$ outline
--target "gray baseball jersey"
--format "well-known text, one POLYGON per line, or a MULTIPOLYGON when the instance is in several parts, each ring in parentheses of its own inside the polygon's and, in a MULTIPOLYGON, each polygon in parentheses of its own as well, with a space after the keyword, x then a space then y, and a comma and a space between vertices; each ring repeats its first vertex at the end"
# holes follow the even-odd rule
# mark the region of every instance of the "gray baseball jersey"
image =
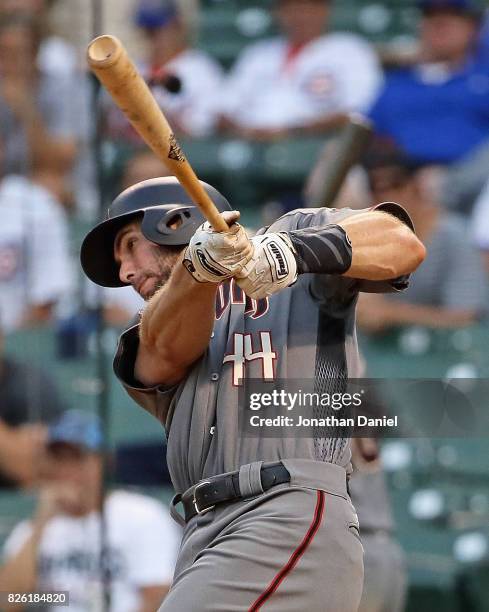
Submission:
MULTIPOLYGON (((239 381, 245 378, 314 379, 316 388, 327 392, 331 381, 347 380, 349 368, 357 369, 358 352, 355 330, 355 311, 356 297, 359 290, 380 291, 391 290, 397 283, 370 283, 336 275, 303 274, 297 283, 266 300, 253 301, 247 298, 233 281, 221 284, 217 297, 215 326, 208 348, 181 383, 170 388, 165 387, 143 388, 134 378, 134 363, 138 345, 138 322, 130 327, 121 337, 114 363, 115 372, 133 398, 163 423, 168 436, 167 461, 174 487, 179 494, 204 478, 236 470, 241 466, 256 461, 272 462, 292 458, 333 463, 348 469, 351 455, 347 437, 324 438, 310 437, 263 437, 258 430, 254 437, 239 436, 240 407, 238 400, 239 381)), ((300 209, 284 215, 265 231, 276 232, 337 223, 346 217, 366 211, 320 209, 300 209)), ((400 206, 394 213, 404 220, 406 213, 400 206)), ((405 285, 403 278, 398 288, 405 285)))

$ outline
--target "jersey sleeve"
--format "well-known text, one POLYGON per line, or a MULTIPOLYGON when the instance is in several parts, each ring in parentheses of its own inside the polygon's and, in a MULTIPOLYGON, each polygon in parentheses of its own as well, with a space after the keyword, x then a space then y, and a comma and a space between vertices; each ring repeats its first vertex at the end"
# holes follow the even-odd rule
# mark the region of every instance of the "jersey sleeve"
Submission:
MULTIPOLYGON (((409 284, 409 275, 386 281, 371 281, 363 279, 356 279, 340 275, 312 274, 310 280, 310 290, 313 296, 320 302, 327 303, 330 308, 340 308, 352 301, 359 292, 376 293, 384 293, 401 291, 407 288, 409 284)), ((284 231, 309 227, 318 227, 330 224, 335 224, 351 216, 367 212, 369 210, 379 210, 394 215, 414 231, 414 226, 408 214, 404 208, 396 203, 386 202, 377 205, 369 209, 356 210, 347 208, 339 209, 326 208, 308 209, 301 209, 285 215, 272 225, 267 231, 284 231)))
POLYGON ((166 387, 162 386, 146 387, 134 377, 134 370, 137 353, 139 345, 139 315, 133 321, 131 325, 123 332, 120 338, 113 364, 114 373, 120 381, 131 398, 143 408, 158 419, 165 426, 166 424, 166 417, 177 390, 178 386, 166 387))

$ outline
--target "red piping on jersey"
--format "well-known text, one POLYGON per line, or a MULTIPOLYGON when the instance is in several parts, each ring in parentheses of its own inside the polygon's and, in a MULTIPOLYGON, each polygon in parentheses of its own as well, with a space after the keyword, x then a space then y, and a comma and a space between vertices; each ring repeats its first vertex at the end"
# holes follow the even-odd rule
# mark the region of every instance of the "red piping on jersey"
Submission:
POLYGON ((266 589, 255 601, 247 612, 257 612, 261 607, 273 594, 278 588, 287 575, 292 571, 314 538, 321 524, 323 518, 325 501, 325 493, 322 491, 317 491, 317 501, 313 519, 306 534, 298 547, 294 551, 287 562, 275 576, 266 589))

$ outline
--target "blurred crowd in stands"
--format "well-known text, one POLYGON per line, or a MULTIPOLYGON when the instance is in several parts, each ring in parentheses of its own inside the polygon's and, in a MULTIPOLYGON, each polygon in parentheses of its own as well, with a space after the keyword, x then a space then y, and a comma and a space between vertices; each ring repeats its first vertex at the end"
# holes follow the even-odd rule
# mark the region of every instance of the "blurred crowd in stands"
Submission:
MULTIPOLYGON (((69 607, 76 612, 94 610, 113 610, 119 612, 155 612, 170 587, 179 539, 179 530, 162 504, 147 495, 116 489, 105 495, 102 507, 103 439, 101 423, 95 416, 81 410, 69 410, 55 420, 47 430, 38 460, 38 502, 32 516, 16 525, 4 546, 4 561, 0 568, 0 585, 3 591, 23 593, 59 590, 69 592, 69 607)), ((42 609, 56 609, 45 605, 42 609)))
MULTIPOLYGON (((133 0, 133 27, 142 42, 137 64, 178 136, 190 144, 217 140, 293 147, 302 139, 316 139, 324 153, 310 159, 310 176, 275 193, 275 214, 298 206, 327 205, 365 208, 382 201, 397 201, 407 209, 429 254, 405 293, 388 295, 362 294, 358 308, 358 327, 366 337, 378 338, 389 331, 409 326, 452 330, 484 322, 487 314, 489 270, 489 14, 479 0, 411 0, 418 17, 414 44, 381 50, 358 33, 330 29, 334 0, 271 0, 267 2, 277 35, 246 44, 229 69, 199 45, 194 29, 210 0, 190 4, 195 14, 188 19, 189 3, 175 0, 133 0), (360 164, 351 171, 337 201, 324 203, 312 198, 328 163, 328 150, 353 112, 364 113, 373 123, 375 135, 360 164)), ((69 0, 0 0, 0 331, 4 336, 42 324, 60 330, 59 320, 72 320, 100 304, 105 323, 119 329, 144 305, 131 288, 100 290, 82 279, 78 263, 77 227, 91 225, 117 192, 141 180, 167 174, 164 166, 150 153, 105 92, 97 91, 84 65, 82 51, 50 28, 52 8, 69 0)), ((56 383, 43 370, 5 355, 0 341, 0 485, 39 486, 42 492, 50 482, 66 478, 75 482, 84 462, 96 462, 87 485, 95 487, 101 478, 98 465, 100 447, 83 438, 69 442, 62 437, 69 429, 69 422, 51 430, 48 425, 66 408, 56 389, 56 383), (57 475, 60 459, 72 466, 73 473, 57 475)), ((125 580, 137 585, 150 610, 169 584, 168 559, 159 560, 151 539, 166 516, 148 501, 116 492, 108 511, 119 517, 119 505, 141 518, 127 542, 124 524, 116 524, 112 536, 128 558, 147 539, 146 559, 154 560, 137 567, 133 557, 125 580)), ((0 581, 19 590, 34 590, 39 578, 27 573, 22 584, 9 582, 21 563, 28 565, 33 543, 46 559, 45 572, 54 571, 56 554, 69 558, 69 550, 56 550, 56 544, 68 527, 53 518, 69 497, 45 493, 30 526, 19 525, 7 543, 8 560, 0 572, 0 581)), ((391 570, 401 567, 388 586, 397 589, 396 609, 402 609, 405 588, 401 556, 394 543, 391 570)), ((270 212, 264 201, 252 201, 241 211, 245 222, 258 227, 270 212)), ((390 534, 392 519, 371 508, 372 532, 390 534)), ((92 516, 98 502, 73 510, 79 521, 88 520, 94 533, 101 518, 92 516)), ((359 465, 374 463, 378 453, 355 449, 359 465)), ((383 496, 384 485, 374 478, 372 488, 383 496)), ((371 487, 359 481, 358 497, 371 487)), ((135 592, 115 595, 133 601, 135 592)), ((79 424, 80 432, 96 426, 79 424)))
MULTIPOLYGON (((478 249, 489 270, 489 184, 489 88, 488 21, 478 0, 412 0, 419 13, 416 46, 409 45, 409 53, 389 54, 388 66, 373 44, 357 33, 329 30, 334 2, 327 0, 275 0, 269 4, 277 35, 245 45, 229 70, 195 44, 188 17, 182 19, 180 3, 175 0, 133 0, 134 30, 142 36, 138 65, 178 135, 194 141, 216 138, 273 144, 307 138, 332 140, 354 111, 363 112, 373 121, 376 134, 375 161, 367 153, 364 166, 352 172, 337 206, 368 207, 373 201, 408 198, 409 209, 428 243, 433 242, 433 272, 439 280, 438 291, 421 293, 413 288, 409 298, 429 306, 453 306, 454 292, 480 315, 485 299, 471 295, 473 284, 481 294, 483 285, 475 254, 478 249), (439 271, 448 266, 443 247, 456 261, 465 285, 440 278, 439 271), (458 245, 461 260, 446 243, 446 235, 458 245)), ((71 309, 80 296, 90 304, 95 289, 80 289, 79 269, 72 245, 74 221, 94 222, 100 210, 121 188, 142 179, 167 172, 146 150, 131 126, 103 91, 95 110, 92 84, 77 49, 66 40, 50 32, 49 16, 55 2, 44 0, 0 0, 0 208, 3 222, 0 237, 0 305, 2 328, 7 332, 36 322, 43 323, 71 309), (96 127, 102 143, 97 165, 93 147, 96 127), (115 155, 118 161, 118 172, 104 171, 115 155)), ((277 212, 305 204, 301 183, 276 193, 277 212)), ((110 322, 118 323, 135 308, 130 298, 119 305, 108 296, 110 322)), ((256 213, 265 202, 248 202, 256 226, 256 213)), ((365 303, 364 326, 369 332, 367 308, 365 303)), ((453 324, 473 321, 462 317, 453 324)), ((407 319, 388 324, 416 322, 407 319)))

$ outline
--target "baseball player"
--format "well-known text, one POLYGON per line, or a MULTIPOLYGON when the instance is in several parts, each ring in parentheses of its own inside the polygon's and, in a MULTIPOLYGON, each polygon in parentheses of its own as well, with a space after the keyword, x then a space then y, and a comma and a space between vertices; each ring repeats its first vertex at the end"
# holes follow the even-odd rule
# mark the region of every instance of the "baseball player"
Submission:
POLYGON ((258 430, 254 437, 241 436, 239 390, 244 380, 254 378, 315 378, 320 387, 327 388, 330 377, 345 379, 357 357, 354 318, 358 290, 394 290, 406 287, 406 278, 422 261, 426 252, 410 228, 407 213, 395 203, 380 205, 374 210, 303 209, 290 212, 250 239, 238 222, 239 215, 219 192, 203 182, 205 189, 229 225, 229 232, 217 233, 205 222, 174 177, 139 182, 119 195, 109 209, 108 218, 86 235, 81 252, 82 267, 93 281, 104 286, 131 286, 149 302, 121 337, 114 364, 115 372, 131 396, 164 424, 168 439, 167 461, 176 493, 172 512, 185 526, 172 588, 160 609, 166 611, 268 610, 278 612, 356 612, 360 600, 363 576, 362 547, 359 537, 357 517, 346 489, 351 454, 347 438, 267 437, 258 430), (177 503, 182 502, 184 518, 176 512, 177 503))

